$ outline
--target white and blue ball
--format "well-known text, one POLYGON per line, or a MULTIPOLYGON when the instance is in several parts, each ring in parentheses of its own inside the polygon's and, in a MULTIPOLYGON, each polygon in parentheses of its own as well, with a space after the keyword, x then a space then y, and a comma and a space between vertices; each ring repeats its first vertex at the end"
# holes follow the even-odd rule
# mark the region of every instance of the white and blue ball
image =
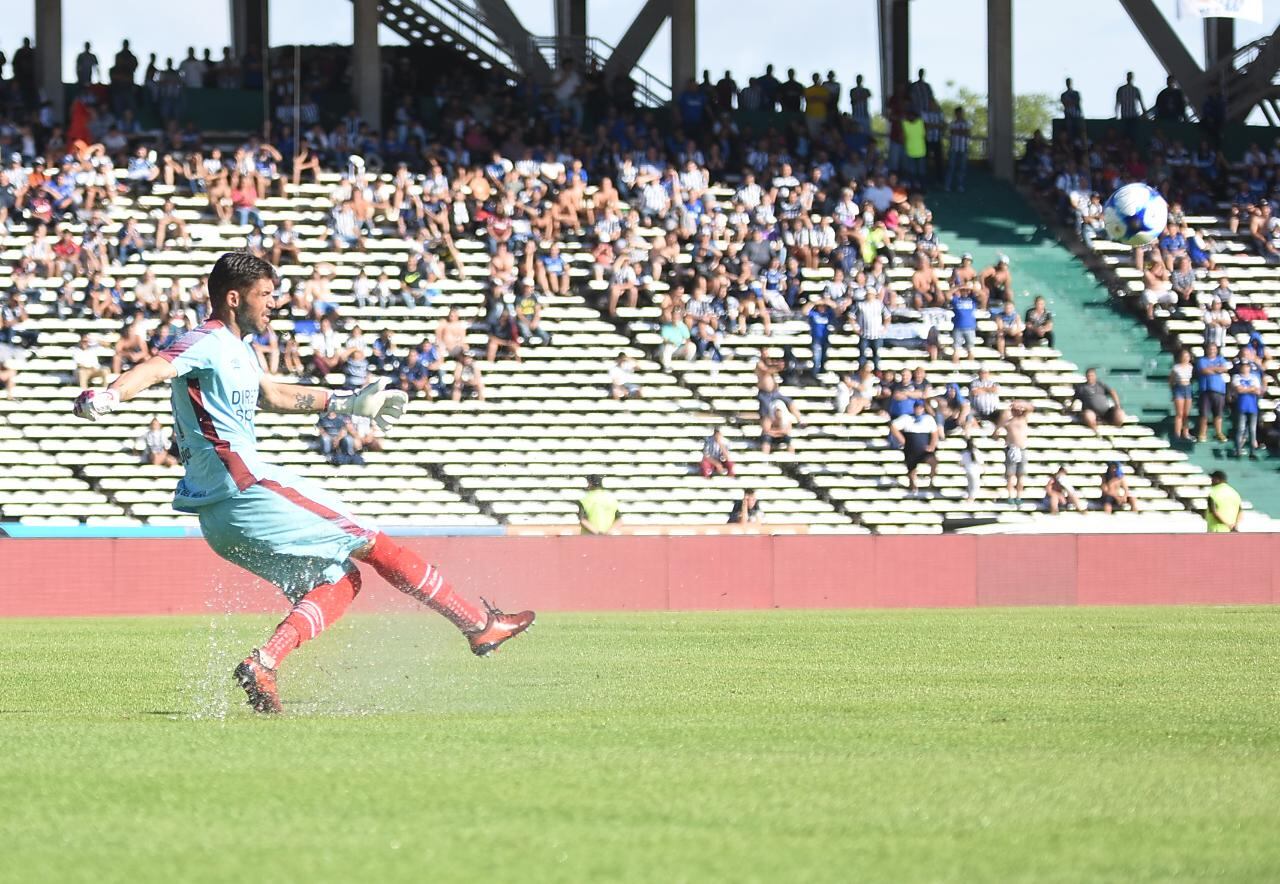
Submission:
POLYGON ((1168 205, 1158 191, 1144 183, 1131 183, 1118 188, 1104 203, 1104 223, 1109 239, 1130 246, 1141 246, 1155 241, 1163 231, 1168 219, 1168 205))

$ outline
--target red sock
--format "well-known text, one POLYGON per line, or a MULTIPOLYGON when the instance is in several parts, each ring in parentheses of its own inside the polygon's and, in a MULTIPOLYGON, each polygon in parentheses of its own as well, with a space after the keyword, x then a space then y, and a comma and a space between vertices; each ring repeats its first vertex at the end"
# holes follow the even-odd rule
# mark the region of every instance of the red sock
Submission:
POLYGON ((470 602, 456 593, 435 567, 422 561, 417 555, 397 544, 383 533, 379 533, 363 560, 369 564, 388 582, 398 590, 416 599, 441 614, 465 634, 483 628, 486 617, 470 602))
POLYGON ((278 668, 288 655, 303 642, 314 638, 339 619, 346 611, 361 589, 361 578, 358 571, 353 570, 335 583, 317 586, 305 595, 293 608, 271 637, 259 650, 259 657, 264 665, 271 669, 278 668))

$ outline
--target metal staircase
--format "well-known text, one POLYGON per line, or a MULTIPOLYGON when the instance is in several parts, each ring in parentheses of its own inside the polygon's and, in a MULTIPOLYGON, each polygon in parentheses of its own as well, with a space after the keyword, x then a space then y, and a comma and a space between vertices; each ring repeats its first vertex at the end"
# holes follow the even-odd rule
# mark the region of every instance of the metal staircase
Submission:
POLYGON ((1277 86, 1277 65, 1280 61, 1280 45, 1269 36, 1264 36, 1236 49, 1233 53, 1205 71, 1205 83, 1211 90, 1221 85, 1225 91, 1228 119, 1244 118, 1254 106, 1259 107, 1270 125, 1280 127, 1280 90, 1277 86))

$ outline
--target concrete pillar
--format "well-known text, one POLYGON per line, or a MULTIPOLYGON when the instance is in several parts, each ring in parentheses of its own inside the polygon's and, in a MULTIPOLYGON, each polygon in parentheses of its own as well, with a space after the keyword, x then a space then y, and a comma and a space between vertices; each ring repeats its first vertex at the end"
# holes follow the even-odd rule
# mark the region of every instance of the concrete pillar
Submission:
POLYGON ((988 152, 993 173, 1000 179, 1012 181, 1014 170, 1014 100, 1012 54, 1012 0, 987 0, 988 104, 988 152))
POLYGON ((37 84, 51 104, 55 120, 66 121, 62 69, 63 42, 62 37, 62 0, 35 0, 35 43, 37 84))
POLYGON ((696 38, 696 0, 671 0, 671 85, 673 98, 679 95, 688 80, 697 78, 696 38))
POLYGON ((899 85, 906 86, 912 79, 910 68, 909 47, 910 26, 908 0, 879 0, 878 6, 880 65, 880 93, 881 107, 885 107, 899 85))
POLYGON ((231 16, 231 42, 233 55, 238 59, 243 58, 249 47, 256 47, 266 66, 267 50, 269 46, 269 27, 268 0, 228 0, 231 16))
POLYGON ((556 48, 556 62, 558 67, 567 58, 572 58, 581 71, 585 66, 587 55, 586 49, 588 33, 586 0, 554 0, 556 48))
POLYGON ((379 18, 377 0, 354 0, 353 7, 354 24, 353 33, 353 99, 358 114, 373 129, 381 131, 381 65, 378 38, 379 18))
POLYGON ((1234 18, 1205 18, 1204 23, 1205 63, 1206 70, 1216 64, 1219 60, 1233 55, 1235 47, 1234 18))

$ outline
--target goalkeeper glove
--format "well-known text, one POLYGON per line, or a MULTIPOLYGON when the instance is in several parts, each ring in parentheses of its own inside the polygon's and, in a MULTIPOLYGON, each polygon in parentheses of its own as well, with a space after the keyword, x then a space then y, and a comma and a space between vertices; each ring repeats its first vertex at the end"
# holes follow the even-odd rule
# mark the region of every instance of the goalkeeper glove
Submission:
POLYGON ((73 405, 73 412, 77 417, 95 422, 98 417, 113 412, 120 402, 119 396, 115 391, 108 389, 103 391, 85 390, 78 396, 73 405))
POLYGON ((355 392, 336 391, 330 394, 329 409, 339 414, 360 416, 373 419, 382 430, 388 430, 405 412, 408 402, 408 396, 404 391, 384 389, 390 381, 386 378, 381 378, 355 392))

